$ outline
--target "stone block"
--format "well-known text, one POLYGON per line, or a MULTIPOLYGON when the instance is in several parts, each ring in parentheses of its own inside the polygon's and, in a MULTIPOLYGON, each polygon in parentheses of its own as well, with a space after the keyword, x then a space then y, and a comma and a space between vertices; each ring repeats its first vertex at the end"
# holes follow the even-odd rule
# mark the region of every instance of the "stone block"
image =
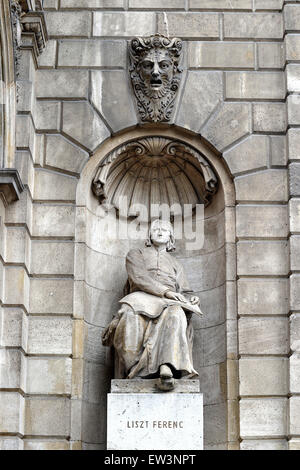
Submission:
POLYGON ((289 440, 288 445, 288 450, 298 450, 299 452, 300 448, 300 439, 294 438, 293 438, 289 440))
POLYGON ((212 113, 222 101, 223 93, 223 84, 221 72, 203 72, 189 71, 187 76, 186 85, 184 89, 178 115, 176 119, 176 124, 193 131, 198 132, 203 124, 204 124, 212 113))
POLYGON ((124 282, 126 283, 125 259, 119 259, 113 256, 108 256, 104 254, 98 253, 88 248, 83 254, 86 260, 86 283, 101 290, 120 292, 120 286, 124 286, 124 282), (102 276, 99 276, 99 266, 102 266, 102 276))
POLYGON ((23 267, 8 266, 5 268, 4 301, 5 304, 18 305, 24 305, 28 310, 28 297, 29 279, 27 273, 23 267))
POLYGON ((85 401, 82 402, 82 433, 83 449, 97 449, 99 444, 102 444, 106 449, 105 443, 106 439, 107 427, 106 420, 99 420, 99 416, 106 416, 107 408, 106 402, 107 400, 105 395, 102 404, 91 404, 85 401))
POLYGON ((255 0, 254 7, 255 10, 282 10, 283 4, 283 0, 255 0))
POLYGON ((89 80, 88 71, 78 70, 38 70, 36 73, 35 87, 36 97, 39 98, 87 98, 89 80))
POLYGON ((56 60, 56 56, 57 44, 55 40, 49 40, 46 44, 46 46, 42 54, 39 55, 38 60, 38 67, 41 68, 54 68, 55 66, 56 60))
POLYGON ((253 238, 258 237, 274 238, 287 237, 289 232, 288 219, 288 213, 287 206, 283 205, 275 206, 277 205, 269 205, 265 206, 259 205, 238 205, 236 212, 236 225, 237 237, 253 238), (274 220, 279 223, 274 224, 274 220))
POLYGON ((290 381, 289 388, 289 392, 292 394, 299 394, 300 390, 300 352, 296 352, 291 355, 289 360, 290 362, 290 370, 289 377, 290 381))
POLYGON ((294 235, 290 237, 290 258, 291 270, 294 271, 300 271, 300 236, 299 236, 294 235))
POLYGON ((250 43, 226 42, 189 42, 189 67, 208 68, 226 68, 254 68, 254 45, 250 43))
POLYGON ((246 103, 231 103, 225 102, 217 112, 208 122, 203 129, 201 135, 220 151, 223 151, 227 147, 250 132, 250 123, 251 119, 250 114, 250 106, 246 103))
POLYGON ((145 12, 95 12, 93 16, 93 36, 99 37, 118 37, 147 36, 156 33, 156 28, 155 13, 145 12))
POLYGON ((298 61, 300 56, 300 35, 298 34, 288 34, 285 36, 286 56, 286 60, 289 61, 298 61))
POLYGON ((48 33, 50 37, 62 37, 66 36, 77 37, 75 36, 84 37, 89 37, 91 33, 91 13, 87 11, 81 12, 58 12, 50 11, 45 13, 45 18, 47 26, 48 33))
MULTIPOLYGON (((74 207, 70 205, 40 204, 33 204, 32 209, 32 235, 36 237, 74 237, 75 226, 75 211, 74 207)), ((74 147, 70 146, 69 151, 74 147)))
POLYGON ((202 317, 194 316, 193 321, 194 329, 210 328, 210 327, 219 325, 225 321, 225 284, 212 289, 200 292, 196 294, 200 299, 201 309, 206 314, 202 317))
POLYGON ((287 202, 288 198, 287 171, 274 169, 237 177, 235 179, 236 195, 237 201, 262 202, 272 201, 273 202, 287 202))
MULTIPOLYGON (((29 110, 31 113, 34 108, 34 95, 33 91, 32 82, 30 81, 20 80, 18 81, 17 82, 18 94, 17 111, 20 112, 28 112, 29 110)), ((1 89, 1 97, 2 99, 2 94, 3 92, 1 89)))
POLYGON ((296 396, 289 398, 289 404, 290 412, 289 416, 290 432, 291 435, 296 435, 296 436, 300 434, 300 397, 296 396))
POLYGON ((270 136, 271 152, 271 162, 272 166, 284 166, 284 168, 287 164, 287 140, 285 136, 280 136, 272 135, 274 136, 270 136))
POLYGON ((51 101, 37 101, 33 112, 35 125, 37 129, 42 130, 48 130, 59 131, 60 127, 61 106, 59 102, 51 101))
MULTIPOLYGON (((299 109, 300 103, 300 95, 294 95, 294 94, 288 96, 287 101, 288 121, 290 125, 299 125, 300 123, 300 113, 299 109)), ((293 130, 292 128, 288 131, 293 130)))
POLYGON ((123 9, 124 5, 124 0, 61 0, 61 3, 60 8, 63 9, 73 8, 80 9, 80 8, 85 9, 99 9, 103 8, 114 9, 123 9))
POLYGON ((68 141, 60 135, 46 135, 45 152, 45 162, 48 166, 65 170, 69 171, 73 173, 79 173, 88 159, 89 157, 88 153, 75 146, 75 145, 68 141))
POLYGON ((295 197, 296 195, 296 197, 300 196, 300 164, 298 163, 291 163, 289 166, 289 174, 290 192, 290 196, 295 197))
POLYGON ((0 432, 3 434, 16 434, 20 432, 20 427, 19 423, 20 415, 20 411, 22 404, 24 400, 22 396, 18 393, 14 392, 6 392, 0 391, 0 400, 1 404, 0 413, 0 432))
POLYGON ((209 253, 201 256, 186 258, 178 258, 181 263, 182 263, 188 278, 191 285, 191 289, 198 292, 215 288, 222 285, 225 279, 225 271, 226 267, 224 262, 225 256, 225 251, 223 246, 221 249, 213 253, 209 253), (204 268, 208 263, 211 267, 210 271, 204 268))
POLYGON ((287 399, 281 398, 261 398, 257 399, 242 399, 240 402, 240 430, 242 438, 253 437, 280 437, 287 434, 287 399))
POLYGON ((137 124, 137 118, 133 102, 131 98, 131 91, 129 91, 127 74, 122 71, 91 71, 92 89, 92 94, 91 98, 94 105, 108 123, 111 129, 115 132, 137 124))
POLYGON ((252 279, 240 279, 238 282, 238 311, 240 315, 287 315, 289 310, 289 284, 287 279, 252 279))
POLYGON ((299 29, 300 15, 300 10, 299 5, 285 5, 284 11, 285 29, 289 31, 298 31, 299 29))
POLYGON ((30 312, 36 314, 62 314, 60 315, 72 314, 73 310, 73 280, 69 279, 44 279, 32 278, 30 284, 30 312))
POLYGON ((208 405, 204 407, 204 449, 209 450, 224 450, 227 448, 226 437, 223 436, 226 432, 227 420, 227 407, 225 403, 221 403, 214 405, 208 405))
POLYGON ((243 241, 238 243, 237 248, 237 261, 238 259, 237 267, 238 275, 287 275, 289 271, 289 260, 288 241, 243 241))
MULTIPOLYGON (((85 320, 95 326, 106 327, 111 320, 113 315, 119 308, 120 293, 118 292, 103 291, 85 284, 83 288, 83 292, 78 294, 84 300, 84 304, 82 310, 85 320)), ((76 313, 79 314, 80 309, 77 309, 76 313)))
POLYGON ((233 175, 255 169, 263 169, 267 168, 269 161, 270 148, 268 137, 259 135, 252 135, 224 153, 224 157, 230 170, 233 175))
POLYGON ((261 358, 250 358, 240 359, 239 364, 240 396, 260 396, 281 395, 286 396, 288 393, 288 358, 261 358))
MULTIPOLYGON (((91 326, 90 325, 86 325, 84 321, 81 319, 77 319, 73 321, 73 325, 72 344, 73 342, 72 351, 72 357, 78 359, 82 359, 84 356, 84 352, 87 340, 84 336, 88 336, 88 330, 91 326)), ((102 351, 103 349, 102 342, 98 342, 102 351)), ((99 336, 98 339, 100 339, 99 336)))
POLYGON ((290 225, 290 229, 292 233, 296 232, 300 232, 300 199, 296 198, 292 198, 289 202, 289 207, 290 225))
POLYGON ((27 398, 25 402, 25 411, 24 434, 32 436, 36 435, 41 436, 55 436, 68 437, 70 433, 70 400, 67 398, 27 398))
POLYGON ((34 195, 34 199, 40 201, 66 201, 70 202, 75 200, 76 194, 77 179, 73 177, 65 175, 51 171, 35 169, 34 195))
MULTIPOLYGON (((103 345, 101 340, 104 328, 92 325, 86 324, 84 326, 84 356, 87 361, 91 361, 100 364, 105 365, 107 361, 106 362, 106 358, 108 353, 108 349, 103 345)), ((83 351, 83 344, 82 349, 83 351)))
POLYGON ((195 10, 199 9, 200 10, 204 9, 213 10, 230 10, 234 9, 239 10, 243 9, 248 10, 252 10, 252 4, 251 0, 190 0, 189 7, 191 10, 195 9, 195 10))
POLYGON ((142 9, 149 10, 184 10, 185 8, 185 4, 184 0, 167 0, 162 4, 161 0, 129 0, 129 9, 144 10, 142 9))
POLYGON ((71 358, 31 358, 29 357, 25 359, 26 363, 22 371, 22 387, 26 394, 45 394, 49 395, 54 394, 54 395, 71 394, 71 384, 72 362, 71 358))
POLYGON ((52 317, 29 317, 28 334, 28 354, 43 354, 70 355, 72 352, 72 322, 71 318, 62 317, 62 318, 52 316, 52 317))
POLYGON ((224 36, 226 39, 233 38, 265 39, 282 39, 283 35, 283 24, 282 15, 278 13, 224 13, 224 36))
MULTIPOLYGON (((288 131, 288 147, 289 159, 290 161, 295 160, 299 160, 300 158, 300 129, 296 128, 290 128, 288 131)), ((292 98, 298 95, 290 95, 292 98)), ((299 109, 295 108, 293 108, 296 109, 297 114, 299 109)), ((297 103, 298 99, 294 101, 297 103)))
POLYGON ((24 314, 21 309, 15 308, 0 308, 0 347, 21 347, 22 329, 22 319, 24 314))
POLYGON ((24 450, 35 451, 66 451, 70 450, 70 442, 63 440, 53 440, 49 441, 45 440, 44 439, 40 441, 36 439, 34 440, 25 439, 24 442, 24 450))
POLYGON ((253 127, 254 131, 265 132, 282 132, 286 131, 287 125, 287 118, 286 107, 285 103, 253 103, 253 127))
POLYGON ((88 150, 94 150, 105 140, 110 136, 110 132, 91 106, 85 102, 65 102, 63 105, 63 132, 64 132, 84 146, 88 150), (75 115, 77 119, 73 119, 75 115))
POLYGON ((115 41, 105 40, 107 41, 97 40, 62 40, 58 42, 58 67, 93 67, 91 68, 100 67, 126 67, 126 42, 114 40, 115 41))
POLYGON ((226 355, 226 339, 225 324, 221 324, 207 329, 196 330, 194 340, 194 363, 196 370, 209 365, 219 364, 225 361, 226 355), (203 350, 200 348, 203 347, 203 350))
POLYGON ((300 91, 300 64, 288 64, 286 68, 287 87, 287 91, 291 93, 299 93, 300 91))
POLYGON ((6 349, 2 348, 4 349, 0 349, 0 389, 19 389, 20 387, 21 358, 21 351, 12 349, 6 349))
POLYGON ((294 274, 293 273, 290 277, 290 292, 291 310, 300 310, 300 275, 294 274))
POLYGON ((31 273, 34 274, 69 275, 73 274, 74 258, 74 246, 73 242, 56 242, 36 241, 32 241, 31 250, 31 273))
POLYGON ((57 9, 58 7, 58 0, 44 0, 43 3, 43 8, 44 10, 53 9, 57 9))
POLYGON ((5 436, 0 438, 0 450, 3 451, 14 451, 23 450, 23 442, 20 438, 14 437, 7 437, 5 436))
POLYGON ((288 320, 285 318, 260 318, 242 317, 239 321, 239 354, 267 354, 271 355, 280 354, 288 354, 289 350, 288 320))
POLYGON ((7 227, 6 234, 5 261, 8 263, 13 263, 26 264, 28 268, 28 260, 29 242, 30 242, 28 233, 26 232, 25 228, 21 227, 7 227))
MULTIPOLYGON (((104 365, 93 362, 85 361, 84 369, 83 390, 83 400, 92 403, 98 404, 102 402, 104 398, 110 390, 112 383, 111 379, 113 371, 109 369, 109 364, 104 365)), ((129 391, 127 390, 119 390, 114 390, 120 392, 129 391)), ((122 382, 127 383, 128 381, 122 379, 122 382)), ((130 383, 135 382, 130 380, 130 383)), ((124 388, 127 386, 123 384, 124 388)), ((148 379, 147 382, 148 385, 148 379)))
POLYGON ((253 451, 260 450, 270 451, 277 450, 288 450, 288 443, 286 440, 274 439, 270 440, 264 439, 258 440, 254 440, 250 439, 252 440, 243 440, 240 445, 240 450, 244 450, 248 451, 255 450, 253 451))
POLYGON ((284 99, 286 93, 285 80, 285 76, 283 72, 226 72, 226 97, 229 99, 253 100, 254 99, 284 99))
POLYGON ((292 351, 296 352, 300 352, 300 314, 295 314, 295 313, 291 315, 290 320, 290 346, 292 351))
POLYGON ((168 30, 170 38, 174 36, 187 39, 190 38, 219 38, 219 15, 216 13, 167 13, 166 16, 160 12, 158 15, 158 33, 167 35, 166 24, 168 25, 168 30))

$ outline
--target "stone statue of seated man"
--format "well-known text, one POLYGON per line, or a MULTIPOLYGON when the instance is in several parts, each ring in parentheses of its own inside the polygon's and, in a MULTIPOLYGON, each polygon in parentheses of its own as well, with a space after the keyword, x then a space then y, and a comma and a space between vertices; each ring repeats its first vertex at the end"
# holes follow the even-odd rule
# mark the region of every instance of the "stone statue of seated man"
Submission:
POLYGON ((156 219, 151 225, 145 248, 129 250, 126 259, 126 267, 128 275, 128 294, 120 302, 122 306, 103 334, 103 344, 108 346, 113 345, 124 368, 127 378, 158 378, 158 387, 165 391, 173 389, 175 380, 183 377, 190 378, 198 375, 193 366, 192 356, 193 336, 193 329, 191 321, 191 312, 201 314, 198 306, 200 298, 192 296, 189 300, 183 295, 191 292, 181 264, 169 252, 175 250, 175 240, 172 226, 169 222, 156 219))

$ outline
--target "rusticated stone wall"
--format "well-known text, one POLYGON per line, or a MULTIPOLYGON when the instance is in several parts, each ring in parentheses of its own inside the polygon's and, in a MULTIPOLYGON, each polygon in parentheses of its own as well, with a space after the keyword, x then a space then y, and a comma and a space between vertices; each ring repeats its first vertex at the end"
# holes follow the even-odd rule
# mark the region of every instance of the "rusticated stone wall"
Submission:
MULTIPOLYGON (((300 449, 300 357, 299 319, 300 315, 300 274, 299 259, 300 221, 299 114, 300 1, 263 0, 44 0, 45 15, 49 38, 46 48, 36 63, 31 48, 22 48, 19 66, 15 161, 6 166, 17 168, 26 187, 19 201, 4 207, 0 199, 0 448, 39 449, 79 449, 82 445, 82 425, 83 361, 87 338, 78 290, 74 289, 74 281, 81 281, 81 267, 76 260, 80 245, 81 207, 76 207, 76 189, 81 174, 92 154, 101 155, 101 150, 113 134, 126 130, 128 138, 139 121, 127 73, 127 41, 135 35, 145 36, 157 32, 182 38, 184 42, 184 73, 170 132, 190 131, 195 143, 202 139, 214 149, 220 163, 230 176, 235 188, 235 201, 229 203, 225 219, 227 268, 226 273, 226 379, 225 383, 228 415, 226 439, 229 449, 300 449)), ((104 448, 104 437, 85 443, 83 448, 104 448)), ((219 440, 209 442, 207 448, 224 448, 219 440)), ((217 428, 220 422, 211 420, 211 426, 217 428)), ((91 401, 95 389, 91 383, 91 401)), ((221 375, 215 378, 220 387, 221 375)), ((225 200, 228 186, 224 185, 225 200)))

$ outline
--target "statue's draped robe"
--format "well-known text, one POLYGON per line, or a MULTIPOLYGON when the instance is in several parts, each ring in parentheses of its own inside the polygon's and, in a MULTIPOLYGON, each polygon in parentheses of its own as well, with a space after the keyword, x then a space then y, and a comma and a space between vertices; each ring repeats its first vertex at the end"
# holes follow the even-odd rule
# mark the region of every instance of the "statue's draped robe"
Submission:
MULTIPOLYGON (((169 290, 182 293, 191 292, 182 267, 175 258, 165 251, 160 251, 153 246, 142 249, 134 249, 129 252, 126 259, 126 265, 128 276, 129 293, 136 293, 133 297, 138 298, 138 293, 142 292, 143 299, 150 297, 143 304, 142 314, 137 311, 134 301, 122 305, 118 314, 119 318, 114 333, 113 345, 117 351, 123 367, 128 378, 143 377, 158 373, 160 365, 165 364, 171 365, 176 377, 198 375, 193 367, 192 358, 193 332, 192 324, 188 319, 189 315, 178 305, 168 305, 168 299, 165 298, 165 306, 153 319, 153 302, 157 301, 160 305, 165 293, 169 290), (151 303, 151 309, 146 307, 151 303)), ((140 306, 141 302, 137 302, 140 306)))

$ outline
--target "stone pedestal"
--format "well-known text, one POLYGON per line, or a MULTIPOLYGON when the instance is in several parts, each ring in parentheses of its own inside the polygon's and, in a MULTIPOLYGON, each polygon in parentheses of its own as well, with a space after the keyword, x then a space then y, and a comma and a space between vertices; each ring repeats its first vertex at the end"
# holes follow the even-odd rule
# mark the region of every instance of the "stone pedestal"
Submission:
POLYGON ((107 450, 203 450, 203 396, 200 392, 199 380, 177 380, 175 389, 170 392, 161 392, 156 387, 156 380, 112 380, 111 392, 108 396, 107 443, 107 450))

